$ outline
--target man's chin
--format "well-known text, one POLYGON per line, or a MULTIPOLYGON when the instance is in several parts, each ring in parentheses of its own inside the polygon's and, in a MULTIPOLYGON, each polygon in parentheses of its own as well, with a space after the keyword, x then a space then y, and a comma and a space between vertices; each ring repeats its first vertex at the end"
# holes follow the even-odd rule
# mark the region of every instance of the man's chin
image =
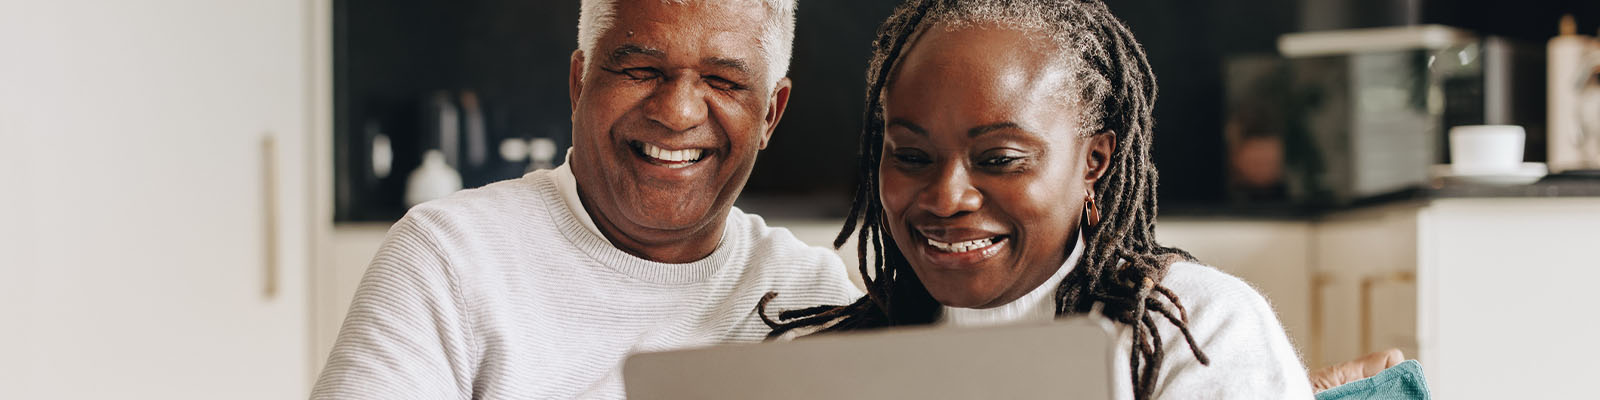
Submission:
POLYGON ((630 224, 654 235, 686 234, 696 232, 711 224, 716 217, 721 214, 707 206, 685 207, 675 205, 669 206, 652 207, 647 205, 642 207, 634 207, 625 212, 630 224))

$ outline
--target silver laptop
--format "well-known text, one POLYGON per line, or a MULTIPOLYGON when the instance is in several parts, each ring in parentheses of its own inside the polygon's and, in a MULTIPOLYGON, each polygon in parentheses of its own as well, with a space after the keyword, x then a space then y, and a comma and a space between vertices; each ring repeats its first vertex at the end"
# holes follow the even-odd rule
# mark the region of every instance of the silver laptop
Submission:
POLYGON ((629 399, 994 399, 1039 398, 1110 399, 1112 358, 1115 345, 1112 324, 1100 317, 1075 317, 1042 324, 979 328, 927 327, 815 336, 790 342, 722 346, 699 349, 634 355, 624 363, 624 381, 629 399))

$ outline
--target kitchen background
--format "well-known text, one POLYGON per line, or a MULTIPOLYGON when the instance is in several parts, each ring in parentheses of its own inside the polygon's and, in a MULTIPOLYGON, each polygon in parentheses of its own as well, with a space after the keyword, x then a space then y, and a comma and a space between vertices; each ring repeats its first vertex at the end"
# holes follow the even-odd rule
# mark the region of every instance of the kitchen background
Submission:
MULTIPOLYGON (((46 2, 0 1, 0 209, 11 210, 0 224, 0 398, 303 398, 328 352, 359 276, 390 224, 413 202, 559 164, 570 141, 565 79, 568 57, 575 46, 577 1, 178 0, 46 2)), ((1571 0, 1488 1, 1368 0, 1110 0, 1146 48, 1160 83, 1154 158, 1162 173, 1160 238, 1253 283, 1273 302, 1308 366, 1318 367, 1391 346, 1421 360, 1440 398, 1557 397, 1588 392, 1581 378, 1600 373, 1580 333, 1600 326, 1564 311, 1600 274, 1600 259, 1589 249, 1600 237, 1600 184, 1590 178, 1600 159, 1584 148, 1599 142, 1600 111, 1600 51, 1576 38, 1600 34, 1600 2, 1571 0), (1456 125, 1517 124, 1526 130, 1524 169, 1474 175, 1451 172, 1448 130, 1456 125), (1563 37, 1562 15, 1575 17, 1563 37)), ((789 110, 739 204, 821 246, 837 231, 851 189, 865 65, 872 35, 893 1, 803 1, 791 74, 797 88, 789 110)))

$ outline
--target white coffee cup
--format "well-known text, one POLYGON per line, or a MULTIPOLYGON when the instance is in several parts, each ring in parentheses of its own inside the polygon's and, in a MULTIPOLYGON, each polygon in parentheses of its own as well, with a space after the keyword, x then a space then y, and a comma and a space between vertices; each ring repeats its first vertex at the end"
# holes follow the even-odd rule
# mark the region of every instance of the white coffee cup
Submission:
POLYGON ((1452 172, 1461 175, 1475 175, 1505 173, 1518 171, 1523 162, 1525 131, 1521 126, 1511 125, 1464 125, 1451 128, 1449 132, 1451 163, 1452 172))

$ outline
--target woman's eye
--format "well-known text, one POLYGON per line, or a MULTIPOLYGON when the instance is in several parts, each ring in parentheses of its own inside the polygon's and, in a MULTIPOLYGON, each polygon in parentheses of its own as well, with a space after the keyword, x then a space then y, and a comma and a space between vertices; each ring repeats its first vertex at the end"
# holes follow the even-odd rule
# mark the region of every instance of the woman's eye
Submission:
POLYGON ((986 158, 980 161, 980 165, 988 167, 1004 167, 1013 165, 1020 161, 1022 157, 1000 156, 995 156, 986 158))
POLYGON ((927 157, 919 152, 909 151, 894 152, 892 156, 898 164, 910 166, 918 166, 927 164, 930 162, 927 157))
POLYGON ((724 78, 716 76, 707 76, 703 78, 707 83, 710 86, 715 89, 723 91, 733 91, 745 89, 745 86, 724 78))

